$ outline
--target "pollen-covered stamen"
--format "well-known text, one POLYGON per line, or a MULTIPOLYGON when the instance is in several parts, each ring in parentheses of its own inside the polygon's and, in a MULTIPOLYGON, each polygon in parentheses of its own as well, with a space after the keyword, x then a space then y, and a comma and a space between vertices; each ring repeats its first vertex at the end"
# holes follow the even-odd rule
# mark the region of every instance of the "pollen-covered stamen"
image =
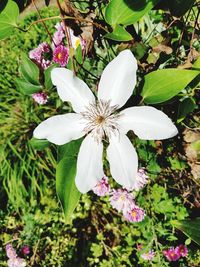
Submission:
POLYGON ((115 113, 118 108, 118 106, 110 106, 110 101, 106 101, 100 100, 98 102, 91 104, 87 107, 86 111, 81 113, 86 124, 86 126, 83 130, 87 133, 91 132, 97 142, 99 142, 106 136, 110 137, 111 133, 115 133, 114 134, 118 133, 118 119, 120 115, 115 113))

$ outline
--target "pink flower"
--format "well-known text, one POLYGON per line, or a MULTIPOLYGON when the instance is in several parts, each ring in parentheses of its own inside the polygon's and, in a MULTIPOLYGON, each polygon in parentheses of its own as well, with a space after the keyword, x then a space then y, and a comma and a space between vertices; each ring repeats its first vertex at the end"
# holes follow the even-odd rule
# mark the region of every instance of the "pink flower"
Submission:
POLYGON ((68 63, 69 55, 69 49, 62 45, 59 45, 61 46, 56 47, 53 52, 53 61, 60 64, 60 66, 64 67, 68 63))
POLYGON ((169 260, 167 261, 177 261, 181 256, 180 252, 177 246, 176 248, 172 247, 168 249, 163 251, 164 256, 169 260))
POLYGON ((179 252, 179 254, 183 257, 187 256, 188 252, 188 251, 187 247, 182 244, 177 247, 176 248, 179 252))
POLYGON ((136 247, 139 252, 142 248, 143 247, 142 244, 136 244, 136 247))
POLYGON ((22 247, 21 252, 22 254, 26 255, 30 254, 30 247, 26 245, 22 247))
POLYGON ((93 191, 96 195, 101 196, 105 196, 109 194, 110 188, 108 181, 108 179, 105 175, 93 189, 93 191))
POLYGON ((43 70, 44 68, 44 70, 48 68, 51 64, 51 61, 49 60, 42 59, 41 62, 41 66, 43 70))
POLYGON ((111 204, 113 208, 117 209, 117 211, 125 213, 129 210, 130 210, 133 205, 135 205, 134 200, 132 194, 131 194, 125 189, 118 189, 116 190, 114 189, 111 194, 110 201, 111 204))
POLYGON ((32 94, 32 98, 33 98, 35 102, 42 105, 47 103, 48 99, 48 97, 46 93, 42 92, 40 92, 32 94))
POLYGON ((128 190, 130 191, 135 190, 137 191, 141 189, 147 184, 149 177, 146 173, 144 169, 145 168, 141 168, 137 170, 139 171, 138 172, 136 177, 135 178, 135 183, 133 187, 128 190))
POLYGON ((135 205, 133 205, 132 208, 124 213, 123 214, 125 219, 130 222, 140 222, 144 219, 145 213, 143 209, 135 205))
POLYGON ((62 23, 57 23, 55 26, 55 28, 58 30, 54 33, 53 38, 53 42, 52 46, 55 47, 56 45, 56 47, 63 44, 63 40, 65 36, 64 28, 63 27, 62 23))
POLYGON ((6 247, 6 254, 8 258, 16 258, 17 256, 17 254, 15 250, 12 245, 13 244, 7 244, 6 247))
POLYGON ((144 260, 151 261, 155 256, 155 252, 151 250, 149 252, 141 254, 141 256, 144 260))
POLYGON ((40 66, 44 69, 45 69, 49 66, 51 62, 46 58, 50 57, 51 51, 50 45, 45 42, 42 42, 38 47, 34 49, 29 52, 29 58, 33 60, 40 66))
POLYGON ((19 257, 18 256, 15 250, 12 245, 13 244, 10 244, 6 245, 6 252, 7 256, 9 259, 7 262, 9 267, 25 267, 26 265, 26 264, 25 260, 19 257))
POLYGON ((25 267, 26 265, 26 263, 24 259, 17 257, 18 258, 13 258, 8 260, 7 262, 9 267, 25 267))

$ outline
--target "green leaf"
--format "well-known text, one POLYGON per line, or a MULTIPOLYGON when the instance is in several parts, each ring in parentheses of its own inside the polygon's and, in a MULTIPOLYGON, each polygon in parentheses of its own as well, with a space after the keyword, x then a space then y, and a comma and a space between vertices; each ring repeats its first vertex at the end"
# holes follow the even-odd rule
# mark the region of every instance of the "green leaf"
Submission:
POLYGON ((70 57, 67 64, 67 69, 72 70, 73 70, 73 66, 72 59, 70 57))
POLYGON ((33 148, 40 151, 44 149, 50 145, 50 142, 48 140, 44 139, 40 139, 32 138, 29 142, 33 148))
POLYGON ((79 201, 81 194, 76 187, 75 184, 76 167, 77 155, 82 141, 82 137, 81 139, 79 139, 58 147, 58 163, 56 171, 56 187, 57 193, 62 205, 66 221, 69 222, 71 216, 79 201))
POLYGON ((54 68, 58 66, 59 65, 55 64, 53 65, 52 65, 45 70, 44 72, 45 82, 44 84, 46 89, 49 90, 53 87, 52 81, 51 78, 51 72, 54 68))
POLYGON ((198 57, 198 58, 194 63, 192 68, 195 69, 200 70, 200 57, 198 57))
POLYGON ((191 8, 195 1, 196 0, 175 0, 171 1, 168 1, 169 8, 172 15, 175 16, 179 17, 183 15, 191 8))
POLYGON ((112 40, 119 41, 129 41, 133 39, 133 38, 130 33, 129 33, 124 29, 125 28, 119 25, 117 25, 113 31, 114 32, 108 33, 103 37, 105 37, 112 40))
POLYGON ((75 51, 75 57, 77 61, 79 64, 83 64, 83 58, 81 45, 79 44, 75 51))
POLYGON ((16 78, 16 83, 18 90, 22 92, 22 93, 26 95, 30 95, 34 93, 38 92, 42 90, 42 86, 36 85, 34 85, 30 83, 23 79, 18 78, 17 80, 16 78))
POLYGON ((128 25, 134 24, 136 22, 154 7, 159 1, 160 0, 150 0, 146 2, 145 0, 111 0, 109 4, 107 6, 105 12, 105 18, 108 24, 112 25, 114 29, 116 27, 115 26, 119 24, 128 25))
POLYGON ((21 67, 20 65, 19 71, 22 76, 27 82, 32 84, 35 85, 40 85, 39 78, 39 69, 37 65, 33 62, 24 54, 23 56, 22 54, 22 58, 21 67))
POLYGON ((190 238, 199 245, 200 245, 200 218, 196 218, 195 220, 188 220, 176 221, 178 220, 171 221, 172 225, 183 232, 184 234, 190 238))
POLYGON ((78 203, 80 198, 81 194, 76 187, 75 183, 76 167, 76 159, 69 157, 65 157, 58 163, 56 171, 56 190, 62 206, 64 213, 66 221, 67 222, 69 222, 72 214, 78 203))
POLYGON ((145 103, 150 104, 162 103, 170 99, 175 96, 183 90, 199 73, 199 71, 193 70, 170 69, 169 69, 165 69, 161 70, 153 71, 145 76, 145 81, 144 86, 142 91, 142 95, 145 103))
POLYGON ((196 107, 196 104, 193 98, 188 98, 184 99, 181 103, 180 101, 178 112, 178 119, 177 121, 178 123, 185 119, 186 116, 191 112, 193 112, 196 107))
POLYGON ((76 158, 81 144, 83 139, 84 138, 80 138, 80 139, 72 141, 71 142, 64 145, 58 147, 58 160, 59 162, 62 158, 67 157, 71 157, 76 158))
POLYGON ((17 24, 19 16, 19 9, 17 4, 13 1, 9 0, 6 6, 0 14, 0 40, 10 36, 12 33, 14 28, 17 27, 17 24))

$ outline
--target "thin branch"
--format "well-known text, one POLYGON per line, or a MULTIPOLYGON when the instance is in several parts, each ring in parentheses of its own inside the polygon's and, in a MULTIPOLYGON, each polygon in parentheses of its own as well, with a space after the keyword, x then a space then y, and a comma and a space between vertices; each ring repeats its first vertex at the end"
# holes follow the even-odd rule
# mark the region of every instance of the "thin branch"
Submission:
POLYGON ((62 16, 53 16, 51 17, 40 19, 31 23, 25 30, 18 27, 17 27, 18 29, 23 31, 26 32, 34 25, 38 23, 42 23, 49 20, 61 19, 78 20, 81 22, 90 23, 94 25, 98 28, 100 28, 104 30, 105 32, 109 33, 108 29, 107 29, 98 23, 94 22, 91 20, 86 19, 82 18, 78 18, 69 16, 60 17, 62 16))
POLYGON ((44 27, 51 40, 54 44, 55 45, 53 38, 51 34, 48 29, 48 28, 45 23, 43 19, 42 21, 42 18, 40 14, 40 12, 36 5, 34 0, 32 0, 32 3, 35 8, 40 19, 42 24, 43 24, 44 27))

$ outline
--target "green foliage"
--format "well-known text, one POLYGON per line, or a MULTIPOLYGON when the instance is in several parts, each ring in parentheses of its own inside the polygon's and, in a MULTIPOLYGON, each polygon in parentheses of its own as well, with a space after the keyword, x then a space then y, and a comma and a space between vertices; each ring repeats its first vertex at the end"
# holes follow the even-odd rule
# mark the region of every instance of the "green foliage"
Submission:
MULTIPOLYGON (((13 29, 18 26, 17 25, 19 14, 19 9, 17 5, 14 1, 10 0, 9 0, 6 6, 0 14, 0 40, 10 36, 13 33, 13 29)), ((5 6, 3 5, 1 8, 2 8, 5 6)), ((5 2, 4 3, 5 5, 5 2)))
POLYGON ((68 223, 71 218, 72 214, 78 203, 80 198, 81 194, 76 187, 75 183, 76 169, 77 154, 80 146, 80 144, 79 140, 77 141, 73 141, 70 143, 65 145, 61 148, 62 150, 59 154, 59 161, 56 170, 56 189, 57 193, 62 205, 66 220, 68 223))
POLYGON ((105 17, 107 22, 115 28, 118 24, 128 25, 133 24, 136 22, 155 6, 159 1, 160 0, 151 0, 147 2, 145 1, 138 0, 133 2, 134 1, 126 0, 127 1, 119 0, 111 0, 109 4, 107 5, 105 13, 105 17))
POLYGON ((119 25, 118 25, 114 28, 113 32, 109 33, 106 34, 105 37, 112 40, 119 41, 129 41, 133 39, 131 35, 132 34, 130 34, 124 29, 125 28, 119 25))
POLYGON ((18 78, 17 80, 16 78, 16 83, 18 90, 22 93, 28 95, 32 95, 30 94, 36 93, 42 90, 42 86, 38 85, 35 85, 28 82, 23 79, 18 78))
POLYGON ((34 64, 24 53, 22 56, 22 61, 20 66, 19 71, 23 78, 24 79, 29 83, 36 85, 39 85, 39 69, 36 64, 34 64))
POLYGON ((50 144, 50 142, 46 140, 40 139, 32 138, 29 142, 34 149, 38 150, 42 150, 49 146, 50 144))
POLYGON ((145 76, 145 81, 144 86, 142 91, 142 95, 145 103, 152 104, 154 104, 161 103, 170 99, 175 96, 179 93, 198 75, 199 75, 199 71, 191 70, 168 69, 167 69, 162 69, 164 70, 158 70, 150 73, 145 76))
POLYGON ((196 218, 195 220, 188 220, 176 221, 172 221, 172 225, 180 230, 195 242, 199 245, 200 245, 200 230, 199 232, 200 226, 200 218, 196 218))
POLYGON ((75 57, 77 61, 79 64, 83 64, 83 54, 82 49, 80 44, 79 44, 75 51, 75 57))
POLYGON ((176 121, 180 122, 183 121, 188 114, 194 111, 196 107, 197 107, 194 99, 192 98, 184 98, 186 99, 182 99, 184 100, 180 102, 178 112, 178 120, 176 121))

